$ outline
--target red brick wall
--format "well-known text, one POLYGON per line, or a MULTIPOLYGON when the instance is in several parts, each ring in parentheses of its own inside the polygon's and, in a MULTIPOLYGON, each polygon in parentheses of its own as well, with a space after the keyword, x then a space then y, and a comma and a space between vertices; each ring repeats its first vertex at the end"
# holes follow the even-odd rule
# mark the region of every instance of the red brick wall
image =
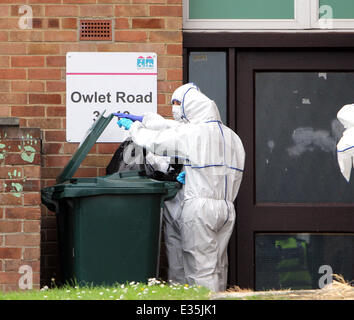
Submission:
POLYGON ((33 288, 39 288, 40 254, 40 221, 41 215, 40 202, 41 154, 40 155, 41 148, 40 129, 35 129, 0 126, 0 290, 12 290, 19 289, 19 280, 24 274, 19 272, 19 268, 25 265, 31 268, 32 276, 29 281, 33 282, 33 288))
MULTIPOLYGON (((56 177, 78 146, 65 142, 65 55, 69 51, 156 52, 158 56, 158 112, 164 116, 171 116, 170 97, 175 88, 182 84, 182 0, 9 0, 2 0, 0 4, 0 117, 14 116, 20 118, 20 127, 39 127, 43 133, 42 156, 41 187, 54 184, 56 177), (91 41, 79 42, 77 26, 79 18, 101 18, 114 20, 114 41, 110 42, 91 41), (19 28, 19 18, 24 15, 18 12, 22 4, 30 5, 33 12, 33 30, 23 30, 19 28)), ((56 278, 57 260, 55 215, 42 207, 41 258, 41 272, 42 284, 47 284, 52 277, 56 278)), ((89 176, 104 175, 106 166, 118 144, 96 144, 78 171, 78 176, 89 176)))

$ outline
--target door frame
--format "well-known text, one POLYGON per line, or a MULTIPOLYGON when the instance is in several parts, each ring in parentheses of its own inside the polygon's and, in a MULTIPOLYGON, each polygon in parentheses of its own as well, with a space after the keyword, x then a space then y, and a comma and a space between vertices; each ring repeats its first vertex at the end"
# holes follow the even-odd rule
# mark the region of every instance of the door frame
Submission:
POLYGON ((228 57, 227 73, 228 81, 228 126, 239 134, 242 140, 246 151, 246 160, 244 176, 235 204, 237 215, 237 219, 234 232, 230 240, 229 249, 229 285, 237 285, 241 287, 255 289, 255 262, 254 235, 259 232, 344 233, 354 233, 353 215, 354 204, 275 204, 256 204, 255 200, 254 125, 254 70, 269 71, 315 71, 319 70, 336 71, 354 71, 354 33, 327 33, 323 32, 293 33, 282 33, 278 32, 264 33, 195 33, 183 32, 183 77, 184 83, 188 82, 188 55, 189 51, 218 50, 226 50, 228 57), (288 60, 290 55, 293 59, 291 67, 288 60), (335 207, 336 214, 332 215, 335 207), (336 59, 332 58, 336 53, 336 59))

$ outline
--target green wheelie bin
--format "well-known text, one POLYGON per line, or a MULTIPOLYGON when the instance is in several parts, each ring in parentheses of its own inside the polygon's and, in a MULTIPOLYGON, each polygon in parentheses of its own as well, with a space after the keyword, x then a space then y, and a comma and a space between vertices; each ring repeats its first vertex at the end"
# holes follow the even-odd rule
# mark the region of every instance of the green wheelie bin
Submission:
POLYGON ((57 183, 53 186, 42 189, 42 203, 47 206, 49 210, 56 212, 57 222, 60 265, 62 283, 70 283, 100 285, 112 285, 116 283, 124 283, 132 281, 145 282, 150 278, 158 277, 162 214, 163 202, 175 196, 180 186, 178 182, 170 182, 153 180, 145 176, 143 171, 128 171, 100 177, 84 178, 72 178, 75 172, 103 131, 112 119, 113 115, 106 117, 102 115, 89 130, 85 138, 72 158, 57 179, 57 183))

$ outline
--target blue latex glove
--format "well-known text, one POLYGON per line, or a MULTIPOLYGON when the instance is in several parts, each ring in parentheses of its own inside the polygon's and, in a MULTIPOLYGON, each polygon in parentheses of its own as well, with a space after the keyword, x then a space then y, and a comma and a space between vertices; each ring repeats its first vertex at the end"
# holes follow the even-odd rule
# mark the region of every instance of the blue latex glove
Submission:
POLYGON ((120 119, 117 123, 119 127, 123 127, 122 126, 126 129, 124 130, 129 130, 131 126, 131 125, 133 122, 132 120, 124 118, 120 119))
POLYGON ((185 184, 185 171, 182 172, 178 175, 176 179, 178 179, 176 180, 182 184, 185 184))
POLYGON ((143 116, 139 116, 130 114, 122 113, 112 113, 116 116, 120 118, 124 118, 132 120, 134 123, 134 121, 138 121, 142 122, 143 118, 143 116))

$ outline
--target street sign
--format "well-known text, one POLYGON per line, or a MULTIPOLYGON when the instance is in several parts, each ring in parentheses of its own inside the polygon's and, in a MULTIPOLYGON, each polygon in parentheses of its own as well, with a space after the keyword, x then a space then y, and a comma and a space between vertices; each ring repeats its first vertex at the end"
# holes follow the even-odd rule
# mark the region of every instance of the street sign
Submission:
MULTIPOLYGON (((66 56, 66 141, 71 142, 81 142, 87 131, 101 114, 105 110, 105 115, 112 113, 129 113, 137 115, 141 115, 146 112, 157 112, 157 53, 142 52, 68 52, 66 56)), ((112 120, 97 142, 123 142, 129 134, 123 128, 119 128, 116 120, 112 120)))

